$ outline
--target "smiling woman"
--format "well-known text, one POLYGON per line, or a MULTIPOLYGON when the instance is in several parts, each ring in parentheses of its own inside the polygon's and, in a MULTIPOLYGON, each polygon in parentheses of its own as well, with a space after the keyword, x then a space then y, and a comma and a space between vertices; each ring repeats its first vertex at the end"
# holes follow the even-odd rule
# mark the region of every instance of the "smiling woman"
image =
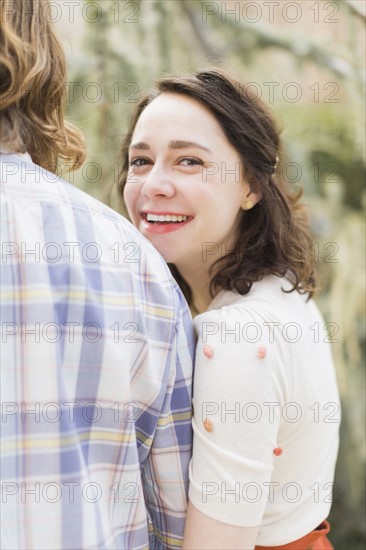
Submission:
POLYGON ((278 133, 266 107, 249 93, 244 85, 217 71, 206 71, 193 76, 179 76, 158 80, 155 90, 138 104, 122 148, 123 165, 119 185, 132 222, 154 245, 168 263, 193 310, 199 314, 195 318, 197 341, 194 388, 194 449, 190 469, 190 496, 184 544, 184 548, 262 548, 319 550, 332 548, 327 538, 330 503, 326 492, 333 479, 338 446, 339 417, 330 423, 317 423, 312 414, 314 403, 333 406, 339 414, 339 400, 332 357, 326 332, 313 342, 311 327, 324 327, 324 322, 311 297, 315 287, 310 238, 302 208, 276 172, 280 145, 278 133), (314 498, 314 483, 323 494, 314 498), (290 409, 296 412, 295 417, 286 413, 290 409))
POLYGON ((207 307, 211 299, 209 292, 209 271, 214 262, 219 259, 219 253, 211 254, 202 271, 202 243, 216 242, 225 244, 227 250, 231 249, 234 245, 242 205, 249 196, 253 204, 257 202, 259 197, 249 189, 249 185, 243 182, 240 157, 234 147, 228 142, 220 125, 205 107, 192 98, 180 94, 162 93, 142 113, 135 127, 129 152, 129 171, 124 192, 124 197, 133 222, 154 245, 168 262, 173 264, 188 280, 199 277, 206 288, 205 298, 207 307), (195 135, 195 143, 190 140, 191 135, 195 135), (159 127, 159 132, 151 130, 159 127), (228 173, 223 179, 224 170, 228 173))
POLYGON ((163 255, 185 294, 188 303, 199 312, 205 309, 218 289, 235 289, 241 294, 246 294, 254 283, 267 274, 285 275, 291 272, 294 289, 311 294, 315 286, 311 252, 312 240, 307 230, 303 207, 298 202, 298 196, 292 196, 279 174, 274 175, 280 148, 278 133, 268 110, 244 84, 234 80, 217 71, 206 71, 194 76, 164 78, 157 82, 155 89, 138 104, 132 118, 131 125, 122 146, 122 168, 119 180, 119 189, 125 198, 132 220, 145 233, 149 233, 149 226, 143 226, 139 210, 151 210, 151 214, 178 214, 191 216, 194 222, 180 228, 179 234, 191 241, 191 247, 180 238, 156 239, 152 242, 163 255), (183 274, 176 261, 190 268, 183 274), (202 292, 196 290, 197 281, 201 281, 202 292), (130 203, 136 201, 131 212, 130 203))

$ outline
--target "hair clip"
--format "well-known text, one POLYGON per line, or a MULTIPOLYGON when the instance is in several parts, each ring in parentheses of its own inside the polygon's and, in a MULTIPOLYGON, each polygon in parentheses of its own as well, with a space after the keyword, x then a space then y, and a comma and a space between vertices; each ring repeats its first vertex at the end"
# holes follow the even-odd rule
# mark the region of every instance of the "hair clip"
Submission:
POLYGON ((273 165, 273 169, 272 176, 275 175, 277 167, 278 167, 279 163, 279 156, 276 156, 275 160, 275 164, 273 165))

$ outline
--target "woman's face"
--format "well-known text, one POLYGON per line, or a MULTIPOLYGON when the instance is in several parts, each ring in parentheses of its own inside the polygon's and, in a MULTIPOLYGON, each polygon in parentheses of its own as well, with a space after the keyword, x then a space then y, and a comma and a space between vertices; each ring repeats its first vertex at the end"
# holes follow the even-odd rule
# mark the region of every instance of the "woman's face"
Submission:
POLYGON ((235 148, 229 143, 221 127, 209 110, 192 98, 179 94, 163 93, 151 102, 142 113, 133 132, 129 154, 130 169, 124 192, 124 197, 131 220, 144 236, 150 240, 167 262, 173 263, 179 268, 206 268, 233 248, 238 222, 241 215, 241 206, 249 195, 252 202, 256 202, 254 193, 250 193, 249 185, 243 181, 240 157, 235 148))

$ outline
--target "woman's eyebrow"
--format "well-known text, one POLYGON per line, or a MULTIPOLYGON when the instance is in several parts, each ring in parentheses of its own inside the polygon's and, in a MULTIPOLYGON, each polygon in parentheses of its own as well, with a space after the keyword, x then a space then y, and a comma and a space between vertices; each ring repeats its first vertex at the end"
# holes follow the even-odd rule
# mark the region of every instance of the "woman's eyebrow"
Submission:
MULTIPOLYGON (((195 142, 180 140, 174 140, 169 142, 169 149, 178 149, 195 148, 199 148, 207 152, 211 153, 211 151, 206 147, 195 142)), ((146 150, 150 150, 150 146, 144 142, 137 142, 130 145, 129 149, 146 150)))
POLYGON ((173 149, 177 149, 192 148, 192 147, 199 148, 207 152, 211 152, 208 148, 195 142, 179 140, 174 140, 176 141, 171 141, 169 144, 169 148, 173 149))
POLYGON ((135 144, 131 144, 129 148, 130 149, 148 150, 150 149, 149 145, 147 143, 141 142, 136 142, 135 144))

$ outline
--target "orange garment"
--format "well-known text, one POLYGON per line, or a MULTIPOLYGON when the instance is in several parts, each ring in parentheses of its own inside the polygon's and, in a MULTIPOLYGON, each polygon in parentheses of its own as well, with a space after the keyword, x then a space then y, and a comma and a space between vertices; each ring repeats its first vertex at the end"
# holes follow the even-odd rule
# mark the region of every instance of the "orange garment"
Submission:
POLYGON ((254 550, 334 550, 332 545, 326 536, 330 530, 330 526, 327 521, 323 521, 315 530, 309 533, 303 537, 295 541, 288 543, 284 545, 267 547, 269 546, 256 546, 254 550))

